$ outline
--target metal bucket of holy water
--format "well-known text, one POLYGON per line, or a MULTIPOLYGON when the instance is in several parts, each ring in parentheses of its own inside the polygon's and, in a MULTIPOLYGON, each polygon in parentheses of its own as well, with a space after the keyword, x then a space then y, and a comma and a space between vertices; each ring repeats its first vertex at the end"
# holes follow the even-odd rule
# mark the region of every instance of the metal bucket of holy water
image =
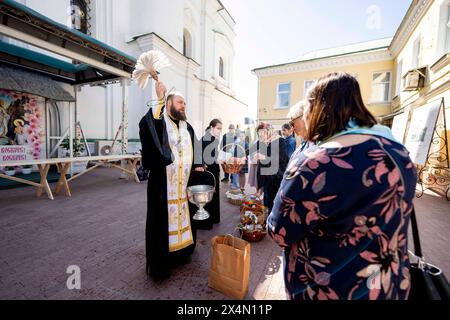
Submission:
POLYGON ((190 202, 198 206, 199 208, 195 215, 193 217, 194 220, 198 220, 200 221, 208 219, 210 215, 204 208, 205 205, 212 201, 215 192, 216 186, 216 180, 213 174, 208 171, 204 171, 208 173, 213 177, 214 181, 214 186, 206 185, 197 185, 189 187, 187 189, 188 198, 190 202))

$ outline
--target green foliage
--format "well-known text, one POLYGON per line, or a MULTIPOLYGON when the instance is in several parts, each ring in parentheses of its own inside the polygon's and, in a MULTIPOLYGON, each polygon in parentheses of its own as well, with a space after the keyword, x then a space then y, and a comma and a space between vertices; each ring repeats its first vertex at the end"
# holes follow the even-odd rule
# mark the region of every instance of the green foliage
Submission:
MULTIPOLYGON (((81 154, 84 150, 84 145, 80 140, 74 139, 73 140, 73 149, 74 155, 78 155, 81 154)), ((61 147, 67 150, 71 150, 70 149, 69 139, 67 138, 61 143, 61 147)))

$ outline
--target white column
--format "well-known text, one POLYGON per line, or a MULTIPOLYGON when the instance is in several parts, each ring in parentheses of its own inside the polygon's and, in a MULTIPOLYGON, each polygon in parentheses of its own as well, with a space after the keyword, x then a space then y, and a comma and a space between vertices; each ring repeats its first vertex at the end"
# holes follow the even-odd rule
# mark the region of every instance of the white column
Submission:
MULTIPOLYGON (((122 96, 122 119, 121 126, 122 124, 121 137, 121 153, 126 155, 128 147, 128 108, 129 90, 130 80, 125 78, 121 78, 122 96)), ((126 160, 121 160, 121 166, 125 168, 126 166, 126 160)), ((127 178, 127 174, 122 171, 121 178, 127 178)))
POLYGON ((44 107, 45 121, 46 141, 46 157, 47 159, 50 158, 50 150, 51 146, 50 141, 50 120, 48 104, 48 100, 49 99, 45 98, 44 107))
POLYGON ((128 108, 129 90, 130 80, 125 78, 124 77, 121 81, 122 93, 123 102, 122 103, 122 127, 121 136, 122 154, 126 154, 127 153, 128 141, 128 108))
MULTIPOLYGON (((68 134, 69 144, 69 157, 72 158, 73 158, 74 154, 73 153, 73 120, 72 107, 72 103, 69 102, 69 130, 68 134)), ((69 175, 73 175, 73 163, 71 163, 69 175)))

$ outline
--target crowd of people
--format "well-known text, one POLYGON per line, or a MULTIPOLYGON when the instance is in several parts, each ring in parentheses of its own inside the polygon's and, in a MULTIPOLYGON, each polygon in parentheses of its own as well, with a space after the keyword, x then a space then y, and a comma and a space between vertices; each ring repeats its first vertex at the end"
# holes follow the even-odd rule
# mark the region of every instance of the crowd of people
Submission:
POLYGON ((184 155, 177 146, 180 142, 186 145, 180 149, 186 150, 194 144, 194 134, 184 115, 185 102, 180 93, 167 97, 167 112, 161 117, 161 111, 165 90, 156 88, 161 101, 156 113, 151 111, 141 121, 141 139, 143 143, 143 164, 150 169, 150 179, 163 186, 149 185, 149 203, 147 223, 147 264, 149 272, 155 279, 168 278, 167 263, 160 264, 161 259, 167 262, 171 258, 183 260, 193 252, 197 229, 210 229, 220 221, 219 183, 213 201, 206 206, 212 217, 201 223, 189 221, 189 217, 195 210, 189 209, 184 189, 171 194, 169 185, 181 180, 184 188, 205 178, 206 171, 210 172, 216 181, 230 184, 230 188, 243 190, 248 186, 255 188, 270 213, 267 220, 268 235, 283 249, 285 286, 289 299, 407 299, 410 288, 407 231, 412 210, 417 176, 415 168, 404 146, 394 139, 389 128, 379 124, 363 103, 358 82, 352 75, 345 73, 332 73, 319 78, 308 92, 306 98, 293 106, 288 115, 289 121, 278 132, 270 123, 260 123, 256 129, 255 141, 237 126, 229 125, 227 133, 221 136, 223 123, 218 119, 212 120, 201 140, 203 160, 200 165, 182 161, 192 154, 184 155), (246 161, 239 173, 220 177, 221 152, 246 161), (179 140, 182 129, 186 132, 188 138, 179 140), (177 165, 186 177, 176 176, 177 165), (179 207, 170 207, 170 203, 176 203, 179 207), (169 167, 173 169, 159 170, 164 166, 169 167), (179 152, 177 157, 170 156, 179 152))
POLYGON ((233 174, 224 173, 224 178, 221 180, 224 184, 230 182, 231 189, 241 189, 243 193, 247 185, 255 189, 258 196, 264 199, 264 203, 267 208, 271 209, 273 205, 273 201, 278 190, 289 159, 296 149, 296 139, 294 133, 294 129, 291 123, 287 123, 283 125, 282 130, 276 130, 268 123, 260 123, 256 129, 256 138, 253 142, 251 138, 245 131, 239 130, 239 126, 230 125, 227 133, 223 135, 220 148, 223 152, 228 153, 231 157, 245 160, 239 173, 233 174))

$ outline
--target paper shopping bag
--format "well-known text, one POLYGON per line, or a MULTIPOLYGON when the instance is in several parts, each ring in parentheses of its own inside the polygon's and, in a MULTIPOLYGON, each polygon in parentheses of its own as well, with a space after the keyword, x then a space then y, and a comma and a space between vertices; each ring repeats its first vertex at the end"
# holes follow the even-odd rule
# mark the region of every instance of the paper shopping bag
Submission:
POLYGON ((227 295, 235 299, 243 299, 247 294, 249 285, 250 267, 250 244, 246 241, 230 235, 220 235, 212 238, 211 249, 211 262, 208 280, 208 286, 227 295))

